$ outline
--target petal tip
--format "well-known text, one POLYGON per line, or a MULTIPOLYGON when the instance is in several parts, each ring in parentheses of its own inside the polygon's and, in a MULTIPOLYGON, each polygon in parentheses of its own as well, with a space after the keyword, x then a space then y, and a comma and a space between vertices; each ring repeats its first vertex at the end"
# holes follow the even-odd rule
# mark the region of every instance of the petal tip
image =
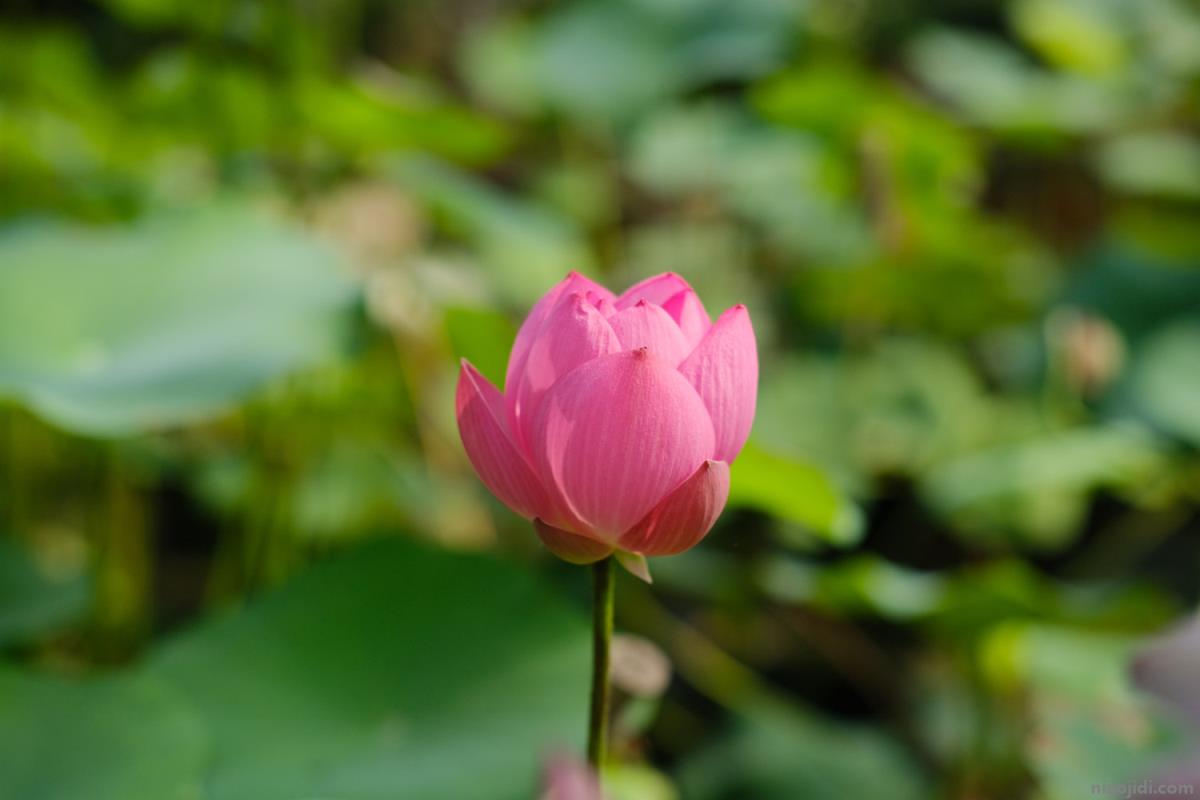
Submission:
POLYGON ((642 554, 627 551, 617 550, 615 556, 618 562, 632 575, 648 584, 653 584, 653 579, 651 575, 646 557, 642 554))
POLYGON ((491 386, 490 380, 480 372, 478 368, 465 357, 460 359, 460 382, 465 378, 474 392, 481 392, 480 382, 484 382, 491 386))

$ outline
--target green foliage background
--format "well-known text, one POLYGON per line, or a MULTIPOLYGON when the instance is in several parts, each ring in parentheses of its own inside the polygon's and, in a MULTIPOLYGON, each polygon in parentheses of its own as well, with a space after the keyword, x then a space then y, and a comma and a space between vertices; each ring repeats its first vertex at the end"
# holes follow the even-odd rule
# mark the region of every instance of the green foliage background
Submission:
POLYGON ((617 287, 671 269, 695 284, 711 312, 745 301, 759 331, 762 383, 753 440, 734 468, 730 509, 700 548, 653 564, 654 587, 621 581, 617 628, 656 642, 673 668, 665 693, 626 676, 608 785, 614 799, 1088 797, 1093 784, 1137 780, 1181 743, 1173 722, 1131 688, 1125 665, 1136 642, 1197 604, 1200 533, 1200 8, 1188 0, 568 0, 564 2, 324 0, 59 0, 0 3, 0 797, 34 800, 531 799, 547 756, 579 747, 587 702, 584 575, 545 555, 526 525, 487 496, 461 453, 451 409, 458 356, 499 381, 522 312, 570 268, 617 287))

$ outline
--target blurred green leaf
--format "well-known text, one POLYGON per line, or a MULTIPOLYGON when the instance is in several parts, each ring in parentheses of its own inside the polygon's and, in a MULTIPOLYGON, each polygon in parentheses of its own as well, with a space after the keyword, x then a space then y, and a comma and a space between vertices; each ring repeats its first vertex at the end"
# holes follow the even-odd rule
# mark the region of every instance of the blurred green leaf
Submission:
POLYGON ((1077 529, 1080 516, 1086 511, 1086 496, 1096 488, 1137 487, 1164 465, 1160 441, 1137 426, 1112 424, 1107 426, 1046 433, 1027 441, 1008 442, 950 459, 929 470, 921 480, 921 493, 936 510, 968 526, 1026 531, 1039 544, 1058 547, 1077 529))
POLYGON ((913 762, 896 743, 878 731, 865 727, 841 724, 777 703, 759 703, 740 710, 732 731, 720 741, 695 753, 685 761, 679 777, 683 796, 693 800, 717 800, 734 797, 744 800, 845 800, 849 797, 864 800, 905 800, 929 797, 929 790, 913 762))
POLYGON ((947 29, 934 29, 921 34, 910 44, 909 61, 917 75, 939 95, 954 103, 971 121, 1006 132, 1047 136, 1093 132, 1134 120, 1170 100, 1173 87, 1161 82, 1138 81, 1133 73, 1121 73, 1119 81, 1104 81, 1080 75, 1055 73, 1043 70, 1002 39, 947 29))
POLYGON ((710 82, 755 78, 784 63, 793 48, 796 23, 802 20, 807 9, 805 5, 775 0, 743 0, 737 3, 729 3, 722 0, 629 0, 629 5, 643 11, 650 20, 669 29, 672 34, 671 49, 690 88, 710 82))
POLYGON ((214 750, 206 785, 209 800, 293 800, 298 797, 335 797, 341 800, 501 800, 533 797, 541 757, 557 749, 578 747, 584 728, 588 666, 587 630, 582 620, 525 574, 485 558, 449 555, 401 539, 375 541, 340 559, 318 567, 240 613, 222 618, 173 640, 151 659, 150 669, 165 678, 199 709, 213 736, 214 750))
POLYGON ((532 189, 534 195, 551 207, 565 214, 578 223, 590 229, 615 223, 618 217, 619 188, 615 176, 610 173, 605 162, 580 158, 549 165, 536 176, 532 189))
POLYGON ((336 148, 357 152, 370 151, 393 153, 399 149, 437 155, 461 162, 478 164, 494 160, 508 144, 508 135, 501 125, 488 117, 454 105, 440 98, 435 90, 418 86, 390 75, 394 80, 362 79, 347 84, 312 80, 301 85, 297 100, 304 115, 304 129, 320 135, 336 148))
POLYGON ((0 674, 0 797, 45 800, 193 800, 203 796, 202 771, 208 754, 205 732, 196 713, 162 682, 141 672, 82 681, 19 672, 4 666, 0 674))
POLYGON ((466 358, 486 377, 496 386, 503 389, 505 373, 510 350, 516 335, 516 329, 508 316, 488 310, 451 307, 445 310, 445 324, 453 352, 457 358, 466 358))
POLYGON ((1018 32, 1052 63, 1087 74, 1106 74, 1121 68, 1129 57, 1122 29, 1123 18, 1118 12, 1120 4, 1101 0, 1020 0, 1012 5, 1014 24, 1018 32))
POLYGON ((997 426, 1005 421, 980 384, 980 380, 959 349, 930 339, 895 338, 880 340, 868 352, 809 356, 777 362, 764 371, 753 438, 787 455, 811 459, 861 496, 869 493, 873 474, 915 474, 949 455, 968 451, 1005 432, 997 426))
POLYGON ((520 197, 507 194, 468 174, 431 159, 405 160, 394 166, 396 177, 441 215, 446 228, 474 245, 480 258, 491 271, 494 287, 506 300, 526 306, 530 305, 550 286, 558 282, 571 270, 587 271, 592 259, 580 232, 565 218, 520 197))
POLYGON ((1169 326, 1148 340, 1139 353, 1131 380, 1131 395, 1136 407, 1157 426, 1196 445, 1200 445, 1200 322, 1184 321, 1169 326))
POLYGON ((1006 625, 997 629, 984 643, 982 658, 984 669, 1000 691, 1022 685, 1029 694, 1034 731, 1025 739, 1028 757, 1049 800, 1073 800, 1097 784, 1128 784, 1143 780, 1164 756, 1176 752, 1182 743, 1179 731, 1133 690, 1128 673, 1134 639, 1045 626, 1006 625))
POLYGON ((785 59, 792 43, 790 26, 798 15, 795 6, 770 0, 747 0, 735 4, 706 0, 687 0, 667 3, 638 0, 596 1, 562 5, 546 18, 529 47, 531 64, 522 71, 538 75, 536 84, 546 104, 586 125, 625 124, 670 98, 710 82, 760 76, 785 59))
POLYGON ((49 569, 10 537, 0 537, 0 645, 23 641, 80 619, 89 609, 92 595, 90 578, 82 569, 68 563, 49 569))
POLYGON ((1127 192, 1190 199, 1200 198, 1200 142, 1195 137, 1178 132, 1156 131, 1130 134, 1115 137, 1104 144, 1099 153, 1099 166, 1105 178, 1116 187, 1127 192))
POLYGON ((299 476, 298 484, 291 494, 292 524, 297 535, 315 540, 337 540, 368 532, 373 523, 394 518, 396 502, 403 486, 401 475, 392 453, 378 443, 356 443, 346 437, 334 443, 299 476))
POLYGON ((339 339, 339 315, 354 296, 349 281, 339 273, 329 251, 297 232, 243 208, 230 206, 153 218, 124 229, 88 229, 55 224, 10 227, 0 233, 0 392, 15 396, 55 423, 85 433, 115 435, 189 422, 212 414, 237 401, 266 381, 336 352, 339 339))
POLYGON ((862 533, 862 521, 857 507, 839 491, 822 470, 810 464, 766 452, 749 442, 734 463, 731 474, 730 505, 756 508, 779 518, 802 525, 830 544, 848 546, 857 542, 862 533))
POLYGON ((1162 587, 1149 583, 1130 583, 1126 581, 1070 583, 1052 578, 1016 557, 968 566, 942 576, 941 604, 931 621, 938 637, 953 643, 973 642, 990 634, 997 625, 1018 622, 1031 622, 1061 625, 1088 626, 1102 630, 1141 631, 1160 626, 1180 612, 1162 587))
POLYGON ((796 604, 811 604, 843 614, 864 614, 899 620, 908 620, 927 616, 940 608, 946 594, 946 582, 942 575, 909 569, 874 556, 858 555, 837 563, 815 567, 807 563, 783 558, 775 558, 766 563, 759 576, 763 589, 781 601, 796 604))
POLYGON ((540 87, 549 105, 588 122, 626 121, 632 114, 646 109, 663 100, 681 87, 684 77, 679 64, 671 56, 667 31, 635 13, 620 2, 576 2, 562 6, 544 23, 535 52, 540 87))
POLYGON ((928 497, 939 507, 951 512, 973 504, 999 499, 1009 499, 1023 492, 1044 489, 1082 489, 1138 480, 1157 461, 1159 453, 1155 439, 1135 426, 1112 426, 1053 433, 1031 441, 1009 444, 971 454, 947 463, 931 471, 924 483, 928 497))
POLYGON ((532 55, 535 39, 535 28, 525 20, 514 16, 500 16, 496 19, 479 25, 467 35, 458 53, 458 65, 474 94, 487 103, 511 113, 530 113, 536 109, 540 100, 536 62, 532 55))
POLYGON ((1149 50, 1154 62, 1171 75, 1195 75, 1200 73, 1200 9, 1185 0, 1144 0, 1144 2, 1124 4, 1124 10, 1136 12, 1136 27, 1142 34, 1141 44, 1149 50))
POLYGON ((754 105, 767 119, 836 138, 856 133, 881 93, 878 83, 869 72, 853 60, 823 61, 807 64, 802 68, 776 74, 754 87, 751 96, 754 105))
POLYGON ((662 110, 646 117, 633 133, 629 158, 634 177, 648 188, 665 195, 712 194, 732 212, 758 225, 776 242, 790 251, 838 260, 863 256, 871 243, 860 216, 847 200, 854 180, 846 164, 822 142, 805 132, 762 125, 729 104, 713 103, 662 110))
POLYGON ((755 87, 751 95, 756 107, 768 120, 809 132, 818 132, 837 150, 841 159, 860 171, 859 180, 869 181, 876 215, 885 214, 894 218, 885 223, 904 228, 887 234, 898 239, 918 238, 907 246, 919 246, 941 226, 950 230, 935 234, 944 240, 967 224, 982 178, 982 163, 974 136, 939 111, 851 61, 817 61, 797 70, 781 73, 755 87))

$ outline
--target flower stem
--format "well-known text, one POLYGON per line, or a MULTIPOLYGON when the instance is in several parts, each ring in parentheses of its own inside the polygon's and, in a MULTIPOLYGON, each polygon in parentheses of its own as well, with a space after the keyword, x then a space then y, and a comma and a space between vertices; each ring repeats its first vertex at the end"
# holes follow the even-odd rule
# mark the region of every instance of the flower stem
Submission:
POLYGON ((589 764, 598 772, 601 768, 606 756, 610 687, 609 683, 610 655, 614 613, 614 579, 613 558, 609 556, 592 564, 593 586, 593 668, 587 754, 589 764))

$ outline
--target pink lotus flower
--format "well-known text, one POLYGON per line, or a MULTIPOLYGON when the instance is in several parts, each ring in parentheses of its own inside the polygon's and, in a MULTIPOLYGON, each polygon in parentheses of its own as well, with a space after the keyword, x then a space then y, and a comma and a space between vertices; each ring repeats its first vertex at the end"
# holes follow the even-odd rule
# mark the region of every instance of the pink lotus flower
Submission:
POLYGON ((729 487, 729 466, 746 441, 754 417, 758 367, 754 333, 745 306, 732 306, 713 324, 697 295, 683 279, 669 272, 640 282, 618 297, 587 278, 573 272, 538 301, 520 329, 511 352, 503 395, 464 359, 456 397, 457 418, 465 450, 483 482, 507 506, 533 522, 546 547, 573 563, 590 563, 611 554, 673 555, 693 547, 710 529, 726 503, 729 487))

